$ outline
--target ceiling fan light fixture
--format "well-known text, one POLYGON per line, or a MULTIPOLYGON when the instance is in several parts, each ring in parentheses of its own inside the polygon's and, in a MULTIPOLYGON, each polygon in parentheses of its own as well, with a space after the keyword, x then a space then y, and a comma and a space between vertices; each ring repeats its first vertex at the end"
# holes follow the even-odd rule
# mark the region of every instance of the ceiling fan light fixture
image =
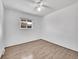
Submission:
POLYGON ((37 4, 36 10, 40 12, 42 10, 43 4, 41 1, 39 4, 37 4))
POLYGON ((40 11, 43 9, 41 7, 37 7, 37 11, 41 12, 40 11))

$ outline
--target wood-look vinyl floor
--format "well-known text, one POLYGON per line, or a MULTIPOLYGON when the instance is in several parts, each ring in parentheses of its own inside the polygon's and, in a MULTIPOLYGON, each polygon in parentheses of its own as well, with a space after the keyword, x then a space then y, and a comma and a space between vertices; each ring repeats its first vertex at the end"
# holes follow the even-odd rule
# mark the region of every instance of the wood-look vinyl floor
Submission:
POLYGON ((66 48, 60 46, 52 43, 46 42, 48 41, 43 40, 39 39, 41 40, 38 40, 26 43, 14 46, 6 48, 6 51, 4 57, 3 55, 1 59, 79 59, 77 58, 78 56, 77 52, 66 48))

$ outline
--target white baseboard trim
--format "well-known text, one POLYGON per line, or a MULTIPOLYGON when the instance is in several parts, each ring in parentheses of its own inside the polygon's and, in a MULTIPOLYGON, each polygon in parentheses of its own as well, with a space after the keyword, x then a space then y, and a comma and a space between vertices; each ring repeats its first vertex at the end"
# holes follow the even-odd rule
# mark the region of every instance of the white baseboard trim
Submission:
POLYGON ((1 50, 3 51, 0 52, 0 59, 2 56, 2 54, 3 56, 5 52, 5 48, 1 50))

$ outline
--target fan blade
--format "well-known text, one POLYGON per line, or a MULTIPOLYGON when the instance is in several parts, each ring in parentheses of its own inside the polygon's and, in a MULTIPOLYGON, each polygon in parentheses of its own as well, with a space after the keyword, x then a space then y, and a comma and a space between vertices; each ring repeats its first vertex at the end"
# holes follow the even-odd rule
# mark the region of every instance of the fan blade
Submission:
POLYGON ((48 8, 52 9, 53 8, 43 4, 42 6, 46 8, 48 8))
POLYGON ((39 2, 43 2, 45 0, 39 0, 39 2))
POLYGON ((33 0, 26 0, 31 3, 37 3, 33 0))
POLYGON ((35 0, 37 1, 32 0, 28 0, 29 2, 34 3, 40 3, 44 1, 42 0, 35 0))

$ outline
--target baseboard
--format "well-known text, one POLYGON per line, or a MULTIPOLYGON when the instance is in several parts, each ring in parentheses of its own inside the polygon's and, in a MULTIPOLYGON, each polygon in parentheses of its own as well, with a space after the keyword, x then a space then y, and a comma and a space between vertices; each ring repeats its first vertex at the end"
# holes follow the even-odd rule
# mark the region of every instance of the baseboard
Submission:
POLYGON ((3 48, 0 54, 0 58, 4 55, 5 51, 5 47, 4 50, 3 48))

